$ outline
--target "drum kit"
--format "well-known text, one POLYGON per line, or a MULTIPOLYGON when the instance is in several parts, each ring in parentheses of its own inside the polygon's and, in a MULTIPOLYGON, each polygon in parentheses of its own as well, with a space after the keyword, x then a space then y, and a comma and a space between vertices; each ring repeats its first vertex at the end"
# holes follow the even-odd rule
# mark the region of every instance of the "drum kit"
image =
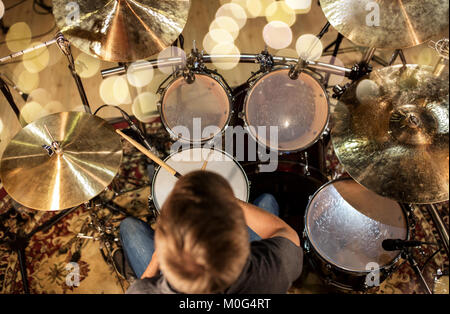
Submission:
MULTIPOLYGON (((296 172, 305 177, 320 173, 309 197, 302 225, 304 249, 312 265, 328 284, 346 290, 367 290, 376 270, 381 282, 395 272, 401 257, 408 260, 429 294, 430 289, 411 253, 412 240, 414 211, 418 204, 426 204, 440 235, 441 245, 448 255, 448 231, 433 203, 449 201, 449 148, 448 39, 434 44, 441 58, 436 68, 406 64, 402 49, 425 43, 448 29, 448 1, 320 0, 321 7, 328 21, 319 34, 320 39, 332 25, 343 36, 368 50, 362 60, 350 68, 322 62, 271 55, 266 50, 258 54, 224 55, 208 55, 194 47, 189 56, 152 60, 134 66, 145 68, 175 67, 175 71, 161 85, 157 91, 161 96, 158 106, 162 124, 173 140, 180 140, 195 147, 173 153, 163 161, 154 153, 154 149, 130 118, 124 115, 144 146, 91 113, 81 80, 74 69, 70 45, 102 60, 119 62, 119 66, 101 71, 103 78, 126 74, 130 63, 150 57, 179 40, 188 17, 190 0, 166 1, 147 0, 129 1, 74 1, 79 7, 79 18, 68 19, 65 12, 70 0, 53 0, 53 12, 60 31, 56 38, 42 45, 57 43, 67 57, 86 112, 63 112, 42 118, 24 127, 8 145, 1 160, 0 177, 6 191, 17 202, 33 209, 47 211, 63 211, 49 224, 57 222, 79 205, 88 204, 111 184, 122 162, 121 136, 131 143, 159 166, 151 185, 151 202, 157 214, 179 177, 193 170, 209 170, 217 172, 229 180, 238 199, 249 202, 252 188, 258 184, 247 178, 259 174, 253 163, 238 162, 234 155, 218 149, 198 148, 223 136, 228 127, 239 123, 249 129, 249 138, 281 157, 294 156, 294 161, 280 161, 277 173, 296 172), (242 63, 259 64, 260 70, 252 75, 240 93, 244 95, 242 103, 237 105, 237 94, 218 72, 206 66, 214 61, 226 62, 237 59, 242 63), (326 142, 330 137, 334 151, 350 177, 326 182, 322 173, 312 166, 310 156, 307 149, 326 142), (332 96, 338 100, 334 113, 331 109, 325 79, 331 74, 344 75, 352 81, 344 86, 334 86, 332 96), (376 49, 396 50, 387 66, 373 71, 371 63, 376 49), (381 11, 377 27, 367 26, 367 6, 373 4, 381 11), (274 142, 255 130, 257 126, 278 127, 278 141, 274 142), (194 118, 217 128, 213 131, 194 132, 194 118), (399 246, 388 248, 386 240, 398 240, 399 246), (176 126, 187 127, 189 136, 179 133, 176 126), (404 64, 392 65, 399 55, 404 64), (304 161, 297 160, 303 153, 304 161)), ((23 286, 27 288, 25 263, 21 260, 23 286)), ((29 52, 27 50, 0 59, 0 63, 29 52)), ((22 259, 26 245, 17 250, 22 259)), ((339 39, 334 54, 339 52, 339 39)))

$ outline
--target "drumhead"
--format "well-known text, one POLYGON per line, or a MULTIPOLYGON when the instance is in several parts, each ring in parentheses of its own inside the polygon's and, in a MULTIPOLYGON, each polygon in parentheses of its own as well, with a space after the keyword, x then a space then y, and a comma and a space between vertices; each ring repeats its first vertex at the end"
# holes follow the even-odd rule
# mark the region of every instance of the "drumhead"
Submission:
MULTIPOLYGON (((244 202, 248 202, 249 192, 249 184, 247 176, 241 166, 228 154, 222 151, 203 148, 194 148, 172 154, 164 161, 169 165, 178 171, 182 176, 190 172, 201 169, 205 160, 209 160, 205 170, 217 173, 224 177, 230 184, 236 197, 244 202)), ((153 179, 152 190, 153 202, 159 211, 174 187, 178 179, 163 169, 159 168, 155 174, 153 179)))
POLYGON ((245 103, 245 121, 248 126, 258 127, 265 126, 267 132, 265 138, 259 136, 257 130, 250 128, 250 133, 257 141, 273 150, 284 151, 296 151, 304 149, 315 143, 323 133, 328 123, 329 117, 329 107, 327 94, 317 80, 305 73, 301 73, 296 81, 289 78, 289 69, 282 69, 271 72, 259 79, 248 94, 245 103), (270 126, 278 126, 278 146, 270 142, 270 126))
POLYGON ((392 200, 382 197, 367 189, 352 180, 338 180, 325 185, 314 195, 308 206, 305 222, 307 235, 312 246, 319 255, 328 262, 344 270, 356 272, 369 272, 368 263, 377 263, 380 268, 392 264, 399 255, 398 251, 386 251, 381 247, 384 239, 408 239, 408 227, 405 213, 399 204, 392 200))
POLYGON ((167 130, 175 137, 188 142, 203 142, 211 139, 225 129, 231 116, 231 104, 229 96, 223 86, 216 80, 208 75, 200 74, 195 74, 195 82, 189 85, 184 78, 180 77, 176 79, 167 87, 162 98, 161 105, 161 118, 167 130), (189 135, 177 133, 174 129, 178 126, 186 127, 189 131, 189 135), (194 133, 194 119, 198 118, 201 123, 201 128, 197 134, 194 133), (218 129, 214 131, 209 128, 205 130, 208 126, 213 126, 218 129))

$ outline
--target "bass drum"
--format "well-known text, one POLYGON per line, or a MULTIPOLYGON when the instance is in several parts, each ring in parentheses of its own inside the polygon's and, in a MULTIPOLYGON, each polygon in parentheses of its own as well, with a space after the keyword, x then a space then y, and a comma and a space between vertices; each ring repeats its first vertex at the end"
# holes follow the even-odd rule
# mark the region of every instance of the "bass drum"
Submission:
POLYGON ((280 218, 286 222, 300 234, 302 233, 303 229, 302 221, 309 198, 319 187, 329 180, 316 168, 300 163, 291 161, 279 161, 277 170, 274 172, 260 172, 259 167, 260 163, 254 162, 243 163, 243 167, 247 174, 250 182, 250 202, 252 202, 260 195, 264 193, 269 193, 274 195, 280 206, 280 218))
POLYGON ((367 189, 351 179, 340 179, 326 184, 313 195, 306 210, 303 246, 313 267, 327 284, 346 290, 363 291, 371 287, 378 286, 391 274, 398 264, 400 257, 400 251, 387 251, 382 248, 382 242, 386 239, 409 240, 409 220, 405 208, 395 201, 382 197, 367 189))

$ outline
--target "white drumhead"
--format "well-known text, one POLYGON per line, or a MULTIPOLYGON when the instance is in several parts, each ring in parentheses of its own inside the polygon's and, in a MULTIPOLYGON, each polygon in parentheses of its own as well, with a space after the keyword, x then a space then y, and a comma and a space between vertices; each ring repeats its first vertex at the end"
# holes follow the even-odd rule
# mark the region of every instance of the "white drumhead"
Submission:
MULTIPOLYGON (((205 160, 209 160, 205 170, 217 173, 226 179, 230 184, 236 197, 241 200, 247 202, 249 195, 249 185, 247 177, 241 166, 230 156, 222 151, 203 148, 193 148, 173 154, 164 161, 172 167, 177 170, 180 174, 185 175, 193 171, 201 169, 205 160)), ((171 192, 178 179, 163 169, 159 169, 155 175, 153 181, 152 190, 153 200, 157 209, 160 210, 165 201, 171 192)))

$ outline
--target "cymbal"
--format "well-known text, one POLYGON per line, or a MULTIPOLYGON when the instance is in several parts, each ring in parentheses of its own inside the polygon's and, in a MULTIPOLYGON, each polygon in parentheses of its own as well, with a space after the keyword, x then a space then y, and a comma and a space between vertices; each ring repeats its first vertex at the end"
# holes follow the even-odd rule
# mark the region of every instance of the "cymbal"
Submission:
POLYGON ((49 115, 29 124, 18 133, 7 146, 2 157, 0 168, 0 177, 7 193, 20 204, 33 209, 47 211, 55 211, 77 206, 86 202, 98 195, 110 184, 117 173, 122 160, 122 146, 120 137, 116 134, 111 126, 104 120, 83 112, 65 112, 49 115), (59 142, 51 147, 54 142, 59 142), (49 146, 44 149, 43 145, 49 146))
POLYGON ((435 36, 444 34, 449 26, 449 0, 401 0, 397 1, 387 0, 320 0, 321 7, 326 17, 330 23, 337 31, 357 45, 374 48, 397 49, 412 47, 425 42, 435 36))
POLYGON ((53 0, 53 12, 57 25, 64 36, 75 46, 84 52, 106 61, 117 62, 131 62, 147 58, 158 53, 172 44, 182 32, 187 20, 190 7, 190 0, 111 0, 107 1, 91 0, 53 0))
POLYGON ((377 70, 352 85, 343 95, 336 106, 332 119, 333 127, 331 132, 335 153, 347 172, 360 184, 381 195, 405 203, 414 203, 421 204, 441 202, 449 199, 449 98, 448 71, 445 77, 434 77, 430 67, 414 65, 398 65, 377 70))

